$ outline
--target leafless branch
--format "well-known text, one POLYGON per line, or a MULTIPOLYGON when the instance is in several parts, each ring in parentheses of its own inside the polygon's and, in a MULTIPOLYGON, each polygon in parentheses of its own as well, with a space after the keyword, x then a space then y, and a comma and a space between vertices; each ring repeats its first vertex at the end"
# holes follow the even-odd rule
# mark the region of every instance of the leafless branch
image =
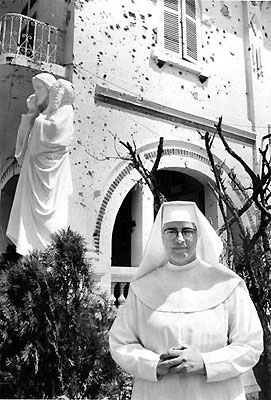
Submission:
POLYGON ((161 160, 163 153, 163 146, 164 138, 162 137, 160 137, 159 142, 157 149, 157 153, 156 158, 151 171, 151 174, 155 173, 158 170, 159 164, 161 160))
POLYGON ((241 156, 240 156, 234 151, 232 149, 229 145, 224 136, 222 132, 222 127, 221 129, 222 121, 222 117, 219 117, 219 121, 217 125, 216 123, 215 125, 218 135, 220 138, 224 146, 226 151, 241 164, 247 173, 250 177, 255 186, 258 184, 257 179, 257 178, 254 172, 243 159, 241 156))
POLYGON ((220 117, 218 124, 215 125, 218 134, 224 146, 226 151, 241 164, 248 175, 251 178, 253 190, 252 196, 253 200, 260 211, 264 214, 266 218, 271 218, 271 215, 267 209, 264 200, 264 194, 262 189, 261 180, 259 176, 254 173, 254 172, 243 159, 241 156, 240 156, 230 147, 223 134, 221 126, 222 124, 222 117, 220 117))
MULTIPOLYGON (((212 172, 213 170, 216 185, 216 189, 218 194, 223 193, 223 189, 221 185, 220 172, 218 172, 218 169, 215 163, 211 148, 213 141, 213 139, 209 133, 210 132, 205 132, 205 135, 203 136, 205 141, 205 145, 208 156, 211 166, 212 172)), ((227 232, 228 240, 232 241, 232 236, 230 228, 227 221, 227 216, 225 212, 224 205, 221 195, 218 195, 218 202, 219 206, 227 232)))

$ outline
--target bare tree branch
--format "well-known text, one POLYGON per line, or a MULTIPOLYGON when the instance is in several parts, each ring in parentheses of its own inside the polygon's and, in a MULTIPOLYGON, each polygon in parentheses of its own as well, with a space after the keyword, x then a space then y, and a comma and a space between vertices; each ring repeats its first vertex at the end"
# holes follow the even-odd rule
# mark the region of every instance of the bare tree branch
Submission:
POLYGON ((161 158, 163 154, 163 138, 161 137, 158 144, 156 157, 151 171, 147 170, 142 161, 140 156, 137 152, 136 143, 133 140, 133 148, 129 142, 125 143, 121 141, 119 142, 127 149, 130 156, 130 160, 133 166, 141 175, 144 181, 150 189, 154 197, 154 211, 156 215, 160 206, 166 199, 160 191, 158 181, 157 183, 156 173, 158 169, 161 158))
POLYGON ((163 151, 163 146, 164 138, 162 137, 160 137, 158 146, 157 151, 157 153, 156 158, 151 171, 150 173, 152 174, 156 172, 158 170, 159 164, 161 160, 164 150, 163 151))
POLYGON ((241 164, 247 173, 250 177, 255 186, 257 186, 258 182, 257 177, 254 172, 247 164, 243 159, 241 156, 240 156, 234 151, 232 149, 229 145, 224 136, 222 133, 222 127, 221 129, 222 121, 222 117, 219 117, 219 121, 218 124, 215 124, 216 129, 219 136, 227 152, 241 164))
MULTIPOLYGON (((205 142, 205 145, 208 156, 214 176, 218 193, 222 193, 223 189, 221 188, 221 184, 220 173, 218 173, 218 169, 217 169, 211 149, 211 147, 213 143, 213 137, 212 139, 209 133, 210 132, 205 132, 204 138, 205 142)), ((225 212, 224 205, 223 201, 220 195, 218 195, 218 202, 219 206, 223 219, 227 234, 228 239, 231 243, 232 241, 232 235, 229 224, 228 223, 227 216, 225 212)))
POLYGON ((243 159, 241 156, 240 156, 230 147, 223 134, 221 126, 222 124, 222 117, 220 117, 218 124, 215 125, 218 134, 224 146, 226 151, 241 164, 251 179, 253 188, 252 196, 253 200, 257 206, 265 216, 266 218, 270 219, 271 215, 266 206, 264 199, 264 193, 262 189, 261 180, 259 176, 254 173, 254 172, 243 159))

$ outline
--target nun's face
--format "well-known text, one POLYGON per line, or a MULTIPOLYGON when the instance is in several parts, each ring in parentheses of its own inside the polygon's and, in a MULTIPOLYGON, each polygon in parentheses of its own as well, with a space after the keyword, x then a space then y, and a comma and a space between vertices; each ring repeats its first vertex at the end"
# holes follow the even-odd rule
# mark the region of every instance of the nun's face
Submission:
POLYGON ((196 259, 197 232, 195 224, 190 222, 182 221, 171 221, 173 222, 168 222, 163 225, 162 234, 165 251, 168 258, 169 262, 175 265, 185 265, 196 259))
POLYGON ((49 98, 49 91, 47 87, 41 80, 37 79, 36 79, 33 81, 33 85, 36 97, 38 107, 39 106, 44 106, 44 108, 47 107, 49 98))

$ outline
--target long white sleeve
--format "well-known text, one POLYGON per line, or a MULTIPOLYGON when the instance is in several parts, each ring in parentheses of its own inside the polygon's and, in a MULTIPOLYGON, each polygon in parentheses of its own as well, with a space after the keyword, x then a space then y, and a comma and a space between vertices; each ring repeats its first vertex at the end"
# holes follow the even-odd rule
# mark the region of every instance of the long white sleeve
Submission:
POLYGON ((245 286, 239 285, 228 300, 229 314, 229 319, 228 346, 209 352, 202 354, 206 368, 207 376, 207 382, 211 382, 223 380, 237 376, 243 373, 254 366, 257 362, 263 350, 263 334, 261 324, 255 308, 249 296, 249 294, 245 286))
POLYGON ((120 365, 120 366, 134 377, 156 382, 157 380, 156 371, 156 367, 159 359, 159 355, 152 351, 145 349, 140 342, 137 329, 138 325, 137 308, 137 300, 131 289, 125 303, 120 310, 116 318, 110 331, 109 340, 111 354, 116 363, 120 365))

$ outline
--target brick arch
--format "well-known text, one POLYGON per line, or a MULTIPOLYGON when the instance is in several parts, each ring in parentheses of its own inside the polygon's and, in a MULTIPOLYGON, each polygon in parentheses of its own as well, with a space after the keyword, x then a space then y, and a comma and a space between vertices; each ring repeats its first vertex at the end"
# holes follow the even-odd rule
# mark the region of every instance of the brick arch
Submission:
MULTIPOLYGON (((134 170, 133 166, 129 164, 124 167, 117 175, 110 185, 101 203, 96 221, 94 235, 93 233, 95 253, 100 254, 100 242, 102 223, 112 196, 122 181, 134 170)), ((192 159, 208 166, 210 166, 210 161, 204 154, 205 150, 197 146, 190 144, 179 142, 179 148, 174 140, 174 145, 166 144, 165 142, 162 160, 166 159, 169 161, 168 157, 177 156, 182 156, 183 158, 192 159)), ((147 149, 146 147, 141 149, 140 153, 143 155, 146 161, 151 161, 155 159, 157 153, 155 149, 147 149)), ((252 230, 255 230, 255 224, 252 212, 248 211, 247 215, 250 226, 252 230)), ((245 200, 245 196, 239 191, 234 191, 241 202, 245 200)), ((226 172, 231 171, 217 156, 214 161, 222 163, 223 167, 226 172)), ((173 167, 178 166, 174 163, 170 165, 173 167)))
POLYGON ((7 164, 5 168, 0 177, 0 183, 1 197, 0 206, 1 210, 0 233, 0 253, 5 252, 8 244, 12 242, 6 237, 6 231, 8 223, 9 215, 12 206, 13 198, 16 189, 17 181, 16 177, 20 174, 20 168, 17 162, 13 161, 12 163, 7 164))
POLYGON ((0 190, 2 190, 8 181, 15 175, 19 175, 21 170, 21 169, 17 161, 16 160, 11 163, 7 165, 2 174, 0 180, 0 190))
POLYGON ((121 171, 116 177, 110 185, 103 199, 99 210, 98 215, 95 226, 95 230, 93 235, 94 239, 94 245, 96 254, 97 253, 99 253, 100 245, 100 237, 102 222, 112 195, 120 183, 133 169, 132 165, 129 164, 121 170, 121 171))
MULTIPOLYGON (((195 152, 195 151, 183 148, 173 147, 169 147, 171 148, 164 148, 163 157, 167 155, 169 156, 176 155, 182 156, 195 159, 205 164, 210 165, 209 159, 203 155, 199 152, 195 152)), ((151 151, 147 153, 146 152, 145 157, 147 159, 154 159, 156 156, 156 151, 151 151)))

